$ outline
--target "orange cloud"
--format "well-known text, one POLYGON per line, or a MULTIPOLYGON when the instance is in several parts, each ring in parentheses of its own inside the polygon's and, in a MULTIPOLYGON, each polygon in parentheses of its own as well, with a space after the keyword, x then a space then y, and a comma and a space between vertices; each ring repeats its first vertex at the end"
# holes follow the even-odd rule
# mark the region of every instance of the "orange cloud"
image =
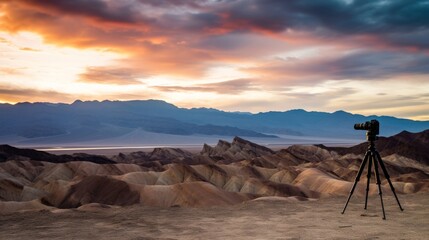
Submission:
POLYGON ((123 84, 127 85, 138 84, 142 83, 137 79, 144 77, 144 76, 137 72, 132 69, 113 67, 89 67, 86 71, 79 76, 79 81, 84 82, 90 83, 109 84, 119 84, 119 85, 123 84))
POLYGON ((0 102, 7 102, 11 103, 24 102, 32 101, 30 102, 69 102, 74 101, 76 96, 71 95, 55 91, 43 90, 39 90, 28 88, 23 88, 1 85, 0 86, 0 102))
MULTIPOLYGON (((384 35, 368 31, 352 31, 329 18, 325 19, 326 12, 312 12, 311 5, 305 1, 300 6, 289 2, 277 2, 251 1, 247 4, 243 1, 226 2, 184 1, 134 1, 126 4, 121 1, 47 0, 43 1, 33 0, 1 1, 0 30, 12 32, 23 31, 33 31, 42 35, 47 43, 80 48, 101 48, 129 55, 119 68, 128 68, 134 72, 139 70, 149 75, 176 75, 197 78, 203 77, 211 67, 230 63, 245 62, 258 62, 263 58, 277 53, 320 45, 329 45, 347 49, 361 47, 384 47, 393 41, 409 47, 406 43, 410 39, 390 34, 388 39, 384 35), (318 20, 332 21, 332 26, 328 26, 318 20), (180 11, 177 6, 185 10, 180 11), (345 41, 332 41, 338 39, 345 41)), ((338 9, 348 9, 351 18, 361 19, 361 13, 342 3, 328 1, 324 4, 333 8, 329 11, 341 13, 338 9)), ((424 47, 423 43, 415 42, 415 44, 424 47)), ((343 23, 352 26, 353 21, 343 23)), ((302 73, 298 68, 295 73, 302 73)), ((123 79, 125 83, 131 80, 123 79)))
POLYGON ((20 69, 13 68, 7 67, 0 67, 0 73, 7 75, 20 75, 22 74, 22 70, 20 69))
MULTIPOLYGON (((113 62, 109 59, 102 63, 84 64, 71 68, 64 60, 64 72, 71 73, 66 81, 77 89, 84 83, 97 83, 88 87, 96 89, 104 87, 106 95, 96 97, 123 99, 150 97, 164 97, 178 91, 182 102, 195 102, 190 93, 200 93, 205 98, 209 95, 217 102, 217 95, 222 94, 222 98, 237 98, 230 103, 232 108, 247 97, 248 106, 259 104, 253 101, 253 96, 243 96, 249 91, 262 93, 258 100, 261 110, 267 104, 261 99, 286 93, 305 104, 311 105, 308 99, 317 103, 321 96, 295 95, 287 91, 287 87, 322 85, 328 80, 340 81, 346 79, 358 80, 387 79, 405 75, 418 76, 421 82, 427 79, 429 58, 427 37, 429 30, 424 12, 428 9, 424 1, 388 1, 382 5, 372 1, 303 0, 299 1, 240 0, 230 1, 178 0, 136 0, 132 1, 88 0, 0 0, 0 33, 34 32, 42 36, 45 43, 68 47, 114 52, 121 58, 113 62), (155 82, 145 85, 140 82, 163 80, 164 85, 172 75, 172 86, 162 86, 155 82), (244 78, 248 80, 226 81, 221 79, 244 78), (196 84, 200 78, 202 82, 219 82, 212 84, 196 84), (133 88, 139 91, 130 93, 124 90, 133 88), (146 90, 152 91, 150 95, 144 95, 146 90), (119 85, 130 85, 119 90, 119 85), (179 82, 192 80, 192 84, 179 82)), ((45 93, 45 100, 57 101, 63 97, 67 102, 70 97, 49 91, 25 89, 21 90, 3 89, 0 96, 16 100, 28 98, 42 100, 45 93)), ((8 78, 26 82, 25 78, 19 78, 20 71, 11 66, 23 66, 27 64, 24 57, 19 64, 3 60, 10 65, 2 65, 0 72, 4 74, 1 82, 7 82, 8 78)), ((38 77, 44 84, 31 83, 35 89, 50 84, 44 77, 54 76, 56 69, 51 69, 48 62, 37 65, 44 72, 38 77)), ((30 44, 11 43, 7 40, 0 38, 3 47, 9 51, 30 50, 36 48, 30 44)), ((281 99, 276 106, 282 106, 285 99, 281 99)), ((84 99, 91 99, 91 96, 79 96, 84 99)), ((37 73, 38 69, 32 69, 31 73, 37 73)), ((79 57, 70 60, 79 62, 79 57)))
POLYGON ((208 52, 203 49, 193 48, 183 43, 180 36, 176 36, 172 33, 161 31, 160 29, 150 30, 150 26, 136 17, 135 22, 125 17, 124 22, 110 10, 106 13, 102 13, 98 10, 93 10, 82 13, 73 8, 69 12, 66 7, 51 6, 54 1, 50 1, 46 6, 37 1, 14 1, 7 4, 1 4, 6 15, 0 16, 0 30, 5 30, 10 32, 31 31, 41 34, 46 42, 62 46, 70 46, 78 48, 88 48, 105 49, 124 54, 128 54, 130 58, 123 60, 123 65, 129 68, 142 69, 152 75, 158 74, 188 76, 196 77, 203 75, 213 58, 208 52), (91 17, 91 13, 100 15, 96 17, 91 17))

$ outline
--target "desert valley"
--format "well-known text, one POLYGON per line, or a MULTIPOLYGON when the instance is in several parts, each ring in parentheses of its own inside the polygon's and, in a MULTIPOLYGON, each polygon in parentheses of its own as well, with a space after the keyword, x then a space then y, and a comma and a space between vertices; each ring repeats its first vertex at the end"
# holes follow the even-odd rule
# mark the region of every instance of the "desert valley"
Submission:
POLYGON ((165 239, 270 239, 359 239, 372 240, 381 239, 428 240, 429 234, 429 0, 288 0, 44 0, 0 0, 0 240, 29 239, 123 239, 142 240, 165 239))
POLYGON ((389 225, 382 221, 377 188, 373 178, 370 188, 369 210, 363 210, 363 199, 366 180, 363 176, 354 194, 349 208, 343 216, 340 212, 354 180, 367 147, 366 142, 352 147, 329 147, 322 145, 295 145, 276 151, 235 136, 232 142, 221 140, 214 146, 204 145, 199 153, 177 148, 157 148, 147 152, 142 151, 108 156, 79 153, 68 155, 57 155, 29 149, 20 149, 5 145, 0 146, 0 211, 1 233, 6 239, 27 238, 33 234, 39 238, 62 238, 58 230, 72 238, 85 239, 92 238, 95 234, 116 239, 196 239, 203 238, 220 239, 224 238, 259 239, 327 239, 329 235, 334 239, 399 239, 391 231, 404 234, 404 239, 424 239, 429 233, 426 227, 429 220, 427 201, 429 194, 429 130, 418 133, 403 132, 388 138, 381 137, 375 144, 384 161, 405 211, 400 212, 383 175, 382 186, 389 225), (373 224, 384 226, 377 229, 373 224))

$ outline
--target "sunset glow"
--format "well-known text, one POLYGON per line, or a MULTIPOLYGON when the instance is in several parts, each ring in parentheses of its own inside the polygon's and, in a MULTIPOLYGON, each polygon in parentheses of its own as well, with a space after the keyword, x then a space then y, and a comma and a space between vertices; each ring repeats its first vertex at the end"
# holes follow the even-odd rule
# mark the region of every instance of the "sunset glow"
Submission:
POLYGON ((307 110, 331 112, 341 110, 368 115, 388 115, 419 120, 429 120, 429 1, 349 1, 343 0, 309 1, 243 0, 229 1, 199 0, 127 0, 123 1, 103 0, 45 0, 18 0, 0 1, 0 103, 35 102, 61 102, 70 103, 76 100, 103 100, 160 99, 182 107, 211 107, 229 111, 248 111, 253 112, 302 108, 307 110))

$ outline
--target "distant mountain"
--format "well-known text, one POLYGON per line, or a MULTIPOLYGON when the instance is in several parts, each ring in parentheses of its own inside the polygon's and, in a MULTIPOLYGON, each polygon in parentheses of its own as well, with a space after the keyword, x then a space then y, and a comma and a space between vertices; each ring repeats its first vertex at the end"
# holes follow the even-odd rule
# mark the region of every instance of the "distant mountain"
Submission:
MULTIPOLYGON (((409 158, 425 164, 429 166, 429 130, 425 130, 425 131, 417 133, 412 133, 405 131, 393 136, 387 138, 385 137, 381 137, 375 142, 376 148, 379 152, 382 157, 390 155, 395 154, 409 158)), ((365 153, 368 147, 368 143, 361 143, 361 144, 348 148, 343 148, 327 147, 326 149, 332 150, 337 152, 341 154, 353 153, 354 154, 361 154, 365 153)))
POLYGON ((353 130, 353 124, 375 119, 379 120, 381 124, 381 135, 390 136, 405 130, 412 132, 418 132, 429 128, 429 121, 415 121, 385 116, 365 116, 339 111, 333 113, 315 112, 308 112, 304 110, 293 110, 282 112, 269 112, 254 114, 249 113, 227 112, 214 109, 202 108, 196 108, 190 109, 180 108, 166 102, 157 100, 133 101, 89 101, 83 102, 78 100, 71 104, 36 103, 0 104, 0 143, 7 143, 13 139, 13 143, 18 145, 27 143, 38 144, 77 142, 84 142, 121 137, 137 130, 154 133, 184 136, 237 136, 259 138, 275 138, 282 135, 295 136, 308 136, 328 138, 355 139, 364 139, 365 132, 353 130))

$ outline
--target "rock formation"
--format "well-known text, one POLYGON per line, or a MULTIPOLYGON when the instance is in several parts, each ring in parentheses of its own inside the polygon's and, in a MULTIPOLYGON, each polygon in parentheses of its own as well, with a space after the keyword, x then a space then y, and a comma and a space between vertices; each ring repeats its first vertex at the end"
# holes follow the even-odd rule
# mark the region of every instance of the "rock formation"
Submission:
MULTIPOLYGON (((0 211, 5 212, 35 209, 76 208, 88 204, 115 205, 122 206, 136 204, 165 207, 178 206, 206 206, 235 204, 254 199, 272 197, 293 197, 297 199, 304 199, 347 195, 361 163, 366 147, 366 143, 349 148, 335 148, 323 146, 301 146, 297 145, 276 151, 237 137, 230 143, 222 140, 215 146, 204 145, 202 151, 196 154, 177 148, 157 148, 150 152, 136 152, 128 154, 119 154, 110 158, 86 154, 56 155, 29 149, 20 149, 5 145, 0 146, 0 211)), ((428 131, 416 134, 403 132, 390 138, 382 138, 376 144, 383 157, 394 185, 398 193, 410 193, 429 191, 428 140, 428 131)), ((366 180, 363 176, 354 195, 363 195, 366 180)), ((386 182, 382 176, 382 184, 386 194, 390 193, 386 182)), ((370 194, 376 194, 375 184, 371 189, 370 194)))

